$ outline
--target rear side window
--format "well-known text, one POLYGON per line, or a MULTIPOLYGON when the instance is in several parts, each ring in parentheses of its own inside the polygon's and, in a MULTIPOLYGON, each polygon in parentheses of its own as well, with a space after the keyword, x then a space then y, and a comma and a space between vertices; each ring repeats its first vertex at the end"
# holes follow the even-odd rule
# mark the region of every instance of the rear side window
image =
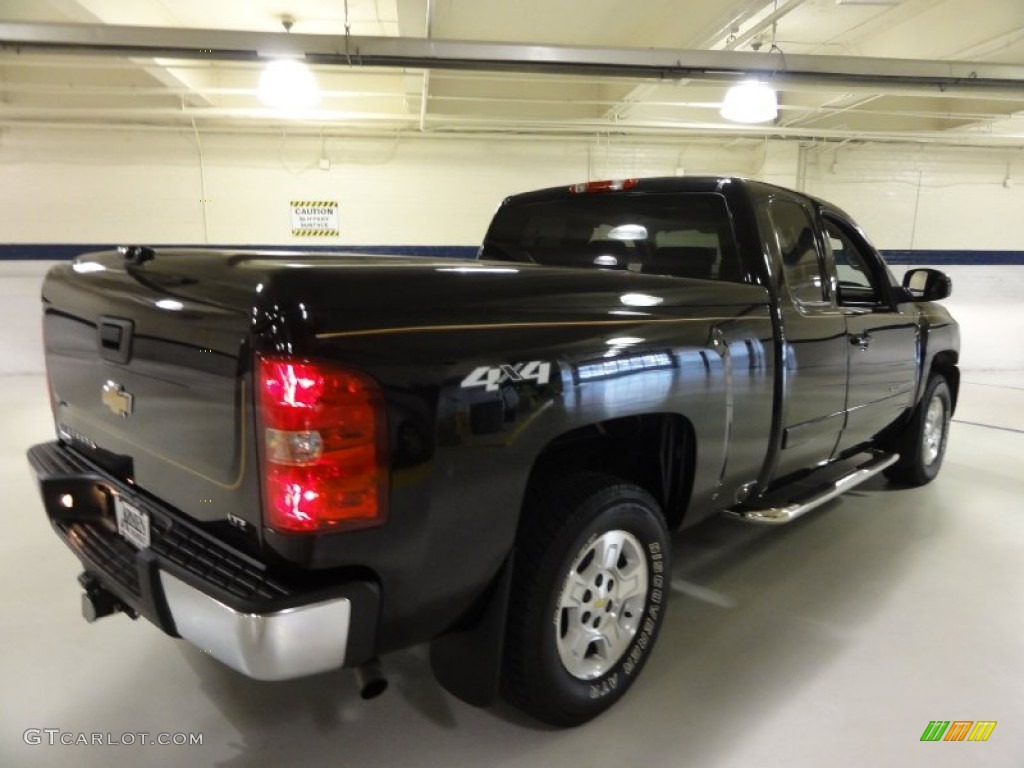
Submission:
POLYGON ((718 194, 682 194, 606 195, 594 194, 549 201, 506 205, 499 210, 485 240, 481 255, 483 259, 588 269, 623 270, 640 273, 739 282, 748 282, 740 262, 725 201, 718 194))
POLYGON ((773 197, 769 202, 768 210, 772 224, 771 231, 776 240, 791 296, 798 306, 813 307, 828 304, 825 292, 825 283, 820 256, 809 212, 801 205, 790 200, 773 197))

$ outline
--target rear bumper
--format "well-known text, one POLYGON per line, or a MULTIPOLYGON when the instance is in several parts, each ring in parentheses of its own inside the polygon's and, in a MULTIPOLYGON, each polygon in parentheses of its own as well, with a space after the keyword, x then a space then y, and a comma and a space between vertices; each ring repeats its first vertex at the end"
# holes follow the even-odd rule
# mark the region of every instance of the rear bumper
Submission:
POLYGON ((214 538, 173 509, 137 492, 70 448, 56 442, 33 446, 27 457, 36 472, 47 513, 53 527, 94 578, 119 601, 172 635, 180 637, 245 675, 260 680, 283 680, 359 664, 373 657, 380 591, 374 582, 357 580, 300 586, 273 572, 264 564, 214 538), (112 501, 118 497, 149 515, 151 529, 151 546, 140 550, 118 535, 112 501), (75 501, 70 509, 62 500, 69 495, 75 501))
POLYGON ((267 613, 243 613, 224 604, 168 573, 160 572, 160 582, 170 615, 180 636, 239 672, 258 680, 277 680, 294 678, 338 668, 344 666, 352 612, 350 598, 342 597, 267 613))

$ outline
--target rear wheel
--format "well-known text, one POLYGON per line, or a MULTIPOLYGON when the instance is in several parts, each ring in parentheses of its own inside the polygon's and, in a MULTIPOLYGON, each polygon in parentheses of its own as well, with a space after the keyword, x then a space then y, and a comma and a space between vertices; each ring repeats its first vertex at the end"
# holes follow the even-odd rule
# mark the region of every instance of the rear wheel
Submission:
POLYGON ((637 677, 653 645, 665 613, 665 581, 668 570, 668 533, 657 502, 642 488, 609 476, 586 473, 532 492, 517 545, 503 677, 503 694, 512 703, 541 720, 559 726, 577 725, 597 716, 618 700, 637 677))
POLYGON ((912 421, 897 448, 900 454, 900 460, 884 472, 889 479, 904 485, 919 486, 929 483, 938 475, 945 454, 952 411, 952 400, 946 378, 935 373, 930 378, 923 397, 912 421))

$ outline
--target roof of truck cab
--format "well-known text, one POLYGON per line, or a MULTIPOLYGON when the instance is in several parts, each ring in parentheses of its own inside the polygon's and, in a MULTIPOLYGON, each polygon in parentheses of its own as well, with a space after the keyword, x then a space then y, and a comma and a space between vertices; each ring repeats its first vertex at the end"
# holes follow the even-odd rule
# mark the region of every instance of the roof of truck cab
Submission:
POLYGON ((804 192, 772 183, 740 176, 722 176, 704 175, 679 177, 652 177, 618 180, 610 183, 622 184, 624 188, 589 192, 584 189, 589 184, 604 184, 610 182, 583 182, 579 184, 551 187, 510 195, 503 201, 502 206, 567 199, 589 194, 596 196, 617 195, 631 195, 649 193, 721 193, 731 186, 747 190, 760 189, 768 191, 776 190, 805 199, 818 207, 823 207, 852 221, 852 217, 835 204, 804 192))

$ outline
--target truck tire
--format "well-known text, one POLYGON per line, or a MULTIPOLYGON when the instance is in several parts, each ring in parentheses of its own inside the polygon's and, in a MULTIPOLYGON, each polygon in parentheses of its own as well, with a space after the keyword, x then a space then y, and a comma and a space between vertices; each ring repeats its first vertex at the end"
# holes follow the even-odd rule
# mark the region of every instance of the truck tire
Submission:
POLYGON ((938 474, 945 454, 952 411, 952 400, 946 378, 935 373, 929 379, 924 395, 908 428, 897 446, 901 459, 885 471, 886 478, 894 482, 909 486, 922 486, 932 481, 938 474))
POLYGON ((636 679, 651 651, 664 617, 669 566, 669 539, 664 519, 656 500, 640 487, 613 477, 589 472, 573 476, 562 482, 540 486, 529 495, 517 546, 503 668, 502 692, 508 701, 541 721, 558 726, 573 726, 588 721, 613 705, 636 679))

